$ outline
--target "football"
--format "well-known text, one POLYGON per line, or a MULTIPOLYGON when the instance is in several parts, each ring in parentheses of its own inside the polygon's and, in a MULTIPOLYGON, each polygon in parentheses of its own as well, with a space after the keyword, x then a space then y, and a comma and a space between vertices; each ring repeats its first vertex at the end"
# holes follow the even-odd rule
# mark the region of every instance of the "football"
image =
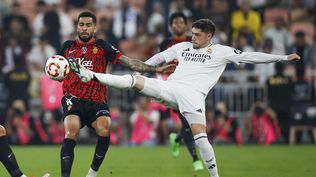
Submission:
POLYGON ((68 63, 67 59, 62 56, 58 55, 55 55, 51 57, 46 61, 45 70, 46 75, 51 79, 55 80, 59 80, 60 81, 64 79, 70 71, 69 63, 68 63))

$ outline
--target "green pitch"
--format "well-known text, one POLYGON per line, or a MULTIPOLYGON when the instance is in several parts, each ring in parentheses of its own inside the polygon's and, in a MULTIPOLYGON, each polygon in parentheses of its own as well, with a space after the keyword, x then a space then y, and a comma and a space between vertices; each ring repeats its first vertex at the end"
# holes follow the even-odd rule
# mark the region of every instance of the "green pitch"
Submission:
MULTIPOLYGON (((316 160, 316 146, 239 146, 215 146, 218 165, 221 177, 316 177, 316 172, 315 164, 316 160)), ((196 173, 193 171, 192 162, 190 157, 184 146, 181 147, 180 155, 177 159, 172 158, 168 147, 121 147, 111 146, 99 172, 99 177, 209 177, 206 170, 196 173)), ((45 146, 41 147, 29 146, 13 146, 14 150, 21 168, 26 174, 38 177, 47 172, 51 173, 51 177, 60 177, 60 165, 59 158, 60 146, 45 146)), ((87 171, 91 162, 94 150, 94 146, 77 146, 75 152, 75 159, 72 172, 72 177, 85 177, 87 171)), ((7 177, 8 175, 3 166, 0 164, 0 177, 7 177)))

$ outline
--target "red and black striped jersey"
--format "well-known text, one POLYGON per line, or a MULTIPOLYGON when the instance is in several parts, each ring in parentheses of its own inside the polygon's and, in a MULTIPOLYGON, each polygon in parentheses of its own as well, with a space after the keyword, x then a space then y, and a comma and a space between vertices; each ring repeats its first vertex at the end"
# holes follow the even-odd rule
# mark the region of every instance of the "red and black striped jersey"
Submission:
MULTIPOLYGON (((66 58, 72 57, 76 59, 80 64, 89 69, 95 72, 102 73, 106 73, 106 70, 108 62, 115 64, 121 55, 120 51, 115 48, 109 43, 101 39, 97 39, 87 43, 83 43, 78 40, 71 40, 64 42, 62 50, 58 53, 66 58)), ((86 83, 82 82, 79 78, 74 72, 70 72, 66 77, 63 82, 63 92, 65 96, 74 96, 78 98, 98 102, 107 102, 106 86, 95 81, 91 81, 86 83)))

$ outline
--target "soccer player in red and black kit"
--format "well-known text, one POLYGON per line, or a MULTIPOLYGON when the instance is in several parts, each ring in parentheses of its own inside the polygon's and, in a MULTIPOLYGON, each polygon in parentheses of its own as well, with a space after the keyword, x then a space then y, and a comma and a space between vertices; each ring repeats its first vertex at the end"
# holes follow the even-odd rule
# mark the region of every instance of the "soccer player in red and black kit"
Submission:
MULTIPOLYGON (((95 177, 108 149, 110 141, 110 133, 111 121, 109 111, 107 104, 106 86, 94 81, 86 83, 81 82, 80 78, 73 72, 70 72, 64 80, 63 87, 64 96, 62 100, 62 104, 65 117, 64 119, 65 137, 61 150, 60 156, 61 162, 61 171, 62 177, 69 177, 71 172, 72 165, 74 157, 74 149, 80 130, 84 125, 94 129, 98 137, 93 160, 90 168, 86 177, 95 177)), ((123 55, 119 51, 106 41, 99 39, 95 39, 94 35, 96 31, 96 16, 90 12, 86 11, 79 14, 77 26, 77 39, 73 41, 66 41, 63 45, 63 47, 59 54, 69 59, 76 60, 85 67, 95 72, 106 73, 107 62, 111 62, 114 64, 119 63, 135 71, 142 72, 163 72, 167 70, 172 69, 172 65, 158 67, 150 66, 144 63, 139 60, 131 59, 123 55)), ((126 79, 130 80, 132 77, 126 77, 122 79, 126 79)), ((121 83, 125 83, 123 80, 121 83)))
MULTIPOLYGON (((181 121, 182 125, 181 131, 177 134, 172 132, 169 136, 169 140, 172 152, 172 155, 176 157, 179 153, 179 145, 181 140, 183 139, 193 159, 193 166, 195 171, 202 170, 203 170, 203 163, 200 161, 196 152, 195 145, 191 129, 188 123, 184 117, 183 118, 182 114, 178 113, 179 116, 181 121)), ((160 51, 163 51, 176 44, 182 42, 187 41, 191 41, 191 37, 186 35, 187 29, 188 31, 187 24, 187 17, 181 12, 177 12, 172 14, 171 14, 169 18, 169 24, 171 29, 172 35, 171 37, 166 39, 161 43, 160 47, 160 51)), ((169 108, 166 110, 162 111, 162 115, 166 115, 162 117, 162 122, 167 122, 166 118, 170 117, 171 116, 166 116, 167 113, 167 115, 172 111, 174 111, 169 108)), ((161 76, 165 79, 167 77, 161 76)), ((172 73, 168 73, 169 76, 172 73)))

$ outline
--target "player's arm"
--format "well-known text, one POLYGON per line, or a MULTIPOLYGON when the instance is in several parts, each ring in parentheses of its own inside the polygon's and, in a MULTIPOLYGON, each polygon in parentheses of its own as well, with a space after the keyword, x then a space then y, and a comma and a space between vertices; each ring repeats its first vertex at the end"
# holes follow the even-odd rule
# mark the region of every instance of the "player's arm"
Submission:
POLYGON ((226 47, 225 50, 225 57, 224 57, 227 61, 228 62, 233 62, 238 64, 241 63, 250 63, 254 64, 263 63, 268 63, 282 61, 293 61, 300 60, 300 56, 299 56, 295 53, 288 55, 278 55, 270 54, 259 52, 241 52, 241 51, 230 47, 226 47))
POLYGON ((148 64, 136 59, 132 59, 124 55, 122 55, 118 60, 118 62, 124 66, 125 66, 129 68, 134 71, 141 72, 153 72, 162 73, 167 71, 172 68, 173 68, 173 65, 168 65, 162 66, 152 65, 148 64))
POLYGON ((160 66, 150 65, 143 62, 141 60, 135 59, 130 58, 124 55, 122 55, 122 53, 113 46, 107 42, 102 40, 98 40, 97 43, 98 44, 102 46, 104 48, 106 56, 105 57, 111 60, 114 64, 119 63, 122 65, 127 67, 134 71, 141 72, 155 72, 160 73, 167 72, 173 67, 172 65, 160 66))

